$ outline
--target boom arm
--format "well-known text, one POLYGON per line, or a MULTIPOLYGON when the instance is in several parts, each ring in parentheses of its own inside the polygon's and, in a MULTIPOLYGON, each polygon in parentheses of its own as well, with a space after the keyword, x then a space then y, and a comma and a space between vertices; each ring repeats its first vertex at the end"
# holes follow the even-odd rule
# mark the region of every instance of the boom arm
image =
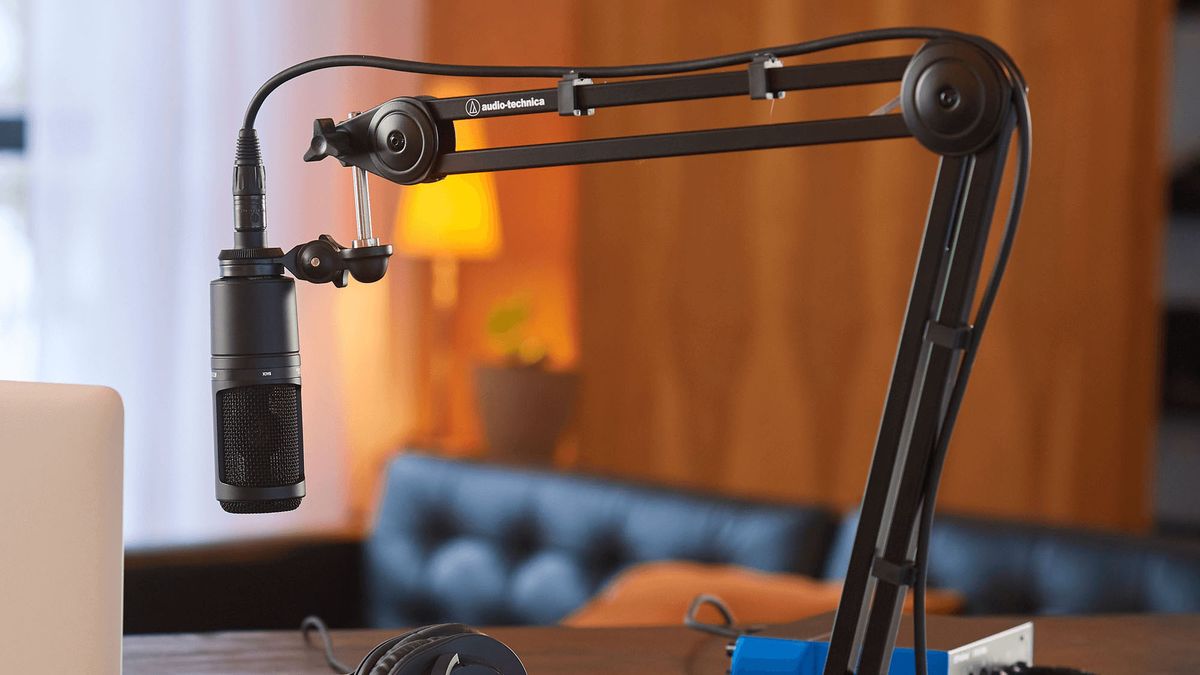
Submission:
MULTIPOLYGON (((786 67, 770 53, 760 54, 743 70, 596 83, 576 72, 563 72, 557 87, 449 98, 407 97, 393 99, 345 121, 316 120, 306 162, 334 157, 341 163, 406 186, 457 174, 910 137, 941 157, 876 443, 840 605, 835 620, 824 675, 880 675, 890 661, 906 589, 917 581, 918 522, 933 506, 941 460, 979 335, 969 320, 1010 138, 1023 113, 1023 84, 1014 69, 976 41, 946 37, 927 41, 914 55, 786 67), (734 96, 771 100, 792 91, 900 81, 899 113, 459 151, 455 147, 455 121, 532 114, 587 116, 602 108, 734 96)), ((382 277, 392 247, 378 244, 360 224, 360 245, 344 249, 327 237, 283 252, 265 248, 265 238, 238 230, 241 255, 222 255, 222 275, 279 274, 284 266, 299 279, 344 285, 347 272, 367 282, 382 277), (309 264, 313 259, 340 260, 342 265, 309 264)))

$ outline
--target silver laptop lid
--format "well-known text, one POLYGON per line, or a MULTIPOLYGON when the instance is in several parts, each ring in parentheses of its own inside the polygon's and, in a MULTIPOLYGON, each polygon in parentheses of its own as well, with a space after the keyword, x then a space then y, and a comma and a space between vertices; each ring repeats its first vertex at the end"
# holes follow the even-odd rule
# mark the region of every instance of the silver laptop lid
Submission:
POLYGON ((105 675, 120 674, 121 662, 123 549, 122 544, 123 407, 120 397, 112 388, 0 381, 0 475, 6 477, 0 490, 0 648, 5 672, 39 672, 61 668, 67 663, 71 672, 105 675))

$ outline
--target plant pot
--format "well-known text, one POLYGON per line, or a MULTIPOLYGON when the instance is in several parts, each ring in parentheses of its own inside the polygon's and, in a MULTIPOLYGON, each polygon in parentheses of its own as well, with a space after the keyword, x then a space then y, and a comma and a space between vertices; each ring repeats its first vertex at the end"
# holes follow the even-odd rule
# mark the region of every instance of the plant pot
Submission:
POLYGON ((570 418, 576 394, 578 376, 571 372, 556 372, 534 367, 478 365, 475 372, 477 402, 490 457, 510 463, 547 465, 553 462, 555 448, 570 418))

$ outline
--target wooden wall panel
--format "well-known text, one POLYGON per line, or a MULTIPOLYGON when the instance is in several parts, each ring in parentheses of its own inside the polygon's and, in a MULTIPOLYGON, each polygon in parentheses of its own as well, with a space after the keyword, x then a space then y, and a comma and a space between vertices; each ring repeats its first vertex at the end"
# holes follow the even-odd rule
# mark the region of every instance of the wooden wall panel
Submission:
MULTIPOLYGON (((474 396, 473 369, 477 363, 499 360, 485 333, 486 317, 495 304, 519 294, 528 298, 532 309, 529 331, 546 342, 552 368, 574 367, 578 354, 576 275, 578 167, 495 173, 504 247, 497 259, 463 262, 460 267, 460 296, 449 332, 451 359, 449 385, 448 433, 443 449, 452 454, 477 454, 483 445, 474 396)), ((573 3, 529 0, 489 4, 470 0, 439 0, 427 3, 425 59, 449 63, 509 64, 574 62, 577 47, 574 36, 577 9, 573 3)), ((570 140, 577 136, 575 121, 549 116, 528 116, 495 120, 465 120, 459 124, 484 125, 489 147, 570 140)), ((545 80, 472 80, 466 85, 476 92, 521 90, 546 86, 545 80)), ((426 409, 436 393, 426 390, 426 409)), ((438 339, 430 330, 426 342, 438 339)), ((428 426, 429 409, 423 411, 428 426)))
MULTIPOLYGON (((580 465, 593 471, 760 496, 851 506, 860 499, 937 161, 910 139, 875 143, 590 167, 579 173, 579 281, 581 360, 580 465)), ((1146 525, 1156 393, 1159 255, 1163 185, 1161 145, 1169 2, 941 2, 907 0, 698 3, 675 0, 613 0, 578 5, 577 54, 586 62, 631 63, 703 55, 893 24, 942 25, 987 35, 1010 50, 1030 81, 1035 125, 1033 182, 1017 248, 969 390, 945 475, 940 505, 951 510, 1131 529, 1146 525)), ((892 97, 895 87, 875 86, 852 91, 796 94, 777 102, 724 101, 603 111, 580 125, 586 135, 620 134, 864 113, 892 97)), ((913 44, 845 49, 845 56, 897 54, 913 44)))

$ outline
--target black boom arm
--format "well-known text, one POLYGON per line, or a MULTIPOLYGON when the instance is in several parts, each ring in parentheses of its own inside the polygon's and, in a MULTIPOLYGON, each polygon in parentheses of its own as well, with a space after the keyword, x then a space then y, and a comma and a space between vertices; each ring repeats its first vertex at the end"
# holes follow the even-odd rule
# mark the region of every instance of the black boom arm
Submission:
MULTIPOLYGON (((1029 125, 1023 80, 1007 55, 981 38, 939 32, 910 56, 786 66, 769 50, 745 59, 744 69, 592 83, 602 69, 561 70, 555 87, 448 98, 398 97, 341 122, 317 119, 306 162, 332 157, 346 166, 407 186, 458 174, 911 137, 941 158, 863 499, 860 518, 825 666, 825 675, 880 675, 890 662, 905 592, 912 585, 923 593, 926 542, 941 465, 973 357, 1007 256, 1019 211, 1028 161, 1029 125), (538 114, 586 117, 603 108, 722 97, 777 98, 795 91, 899 81, 899 98, 877 115, 457 151, 454 123, 466 120, 538 114), (972 325, 972 307, 1013 128, 1021 132, 1021 171, 997 268, 972 325)), ((362 228, 353 247, 342 247, 326 236, 283 253, 266 247, 261 202, 262 167, 247 150, 253 130, 242 130, 235 184, 237 247, 221 255, 222 276, 282 274, 284 267, 299 279, 345 285, 347 273, 365 282, 382 278, 391 249, 362 228)), ((393 69, 456 75, 447 66, 393 69)), ((265 93, 261 92, 248 114, 250 124, 265 93)), ((283 79, 263 87, 268 94, 283 79)))

